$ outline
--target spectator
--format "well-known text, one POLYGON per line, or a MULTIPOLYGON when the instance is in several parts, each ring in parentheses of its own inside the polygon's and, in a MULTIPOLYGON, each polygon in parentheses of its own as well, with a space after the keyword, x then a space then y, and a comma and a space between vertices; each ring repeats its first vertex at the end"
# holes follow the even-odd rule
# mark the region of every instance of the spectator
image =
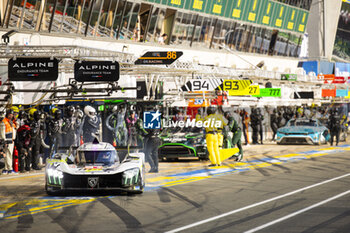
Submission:
POLYGON ((158 43, 164 45, 168 37, 168 36, 165 32, 164 34, 161 34, 163 35, 158 38, 158 43))

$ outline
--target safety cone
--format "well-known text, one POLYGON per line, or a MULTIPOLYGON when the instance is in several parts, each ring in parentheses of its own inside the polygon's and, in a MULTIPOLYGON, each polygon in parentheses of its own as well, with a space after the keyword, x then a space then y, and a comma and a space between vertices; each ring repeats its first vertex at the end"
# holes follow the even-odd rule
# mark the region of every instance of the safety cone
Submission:
POLYGON ((113 146, 116 147, 117 146, 116 141, 117 140, 113 140, 113 146))
POLYGON ((81 136, 80 141, 80 145, 84 144, 83 140, 83 136, 81 136))

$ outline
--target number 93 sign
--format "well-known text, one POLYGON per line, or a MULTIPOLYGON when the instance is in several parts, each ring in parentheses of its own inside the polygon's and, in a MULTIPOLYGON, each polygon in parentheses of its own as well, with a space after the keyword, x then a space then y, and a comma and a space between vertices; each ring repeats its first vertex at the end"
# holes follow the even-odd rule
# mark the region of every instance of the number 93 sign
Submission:
POLYGON ((250 95, 258 95, 260 94, 260 90, 259 85, 252 85, 251 86, 252 82, 251 80, 225 80, 223 83, 223 90, 228 92, 230 96, 250 95))

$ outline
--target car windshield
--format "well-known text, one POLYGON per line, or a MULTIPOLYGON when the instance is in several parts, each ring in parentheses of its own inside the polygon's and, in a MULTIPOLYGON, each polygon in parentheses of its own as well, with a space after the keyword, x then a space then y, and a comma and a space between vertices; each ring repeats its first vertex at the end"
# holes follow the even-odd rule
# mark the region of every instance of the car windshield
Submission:
POLYGON ((115 151, 79 151, 79 160, 78 160, 80 164, 98 164, 111 165, 119 161, 115 151))
POLYGON ((311 120, 312 119, 308 120, 291 120, 288 125, 291 126, 317 126, 317 122, 315 120, 311 120))

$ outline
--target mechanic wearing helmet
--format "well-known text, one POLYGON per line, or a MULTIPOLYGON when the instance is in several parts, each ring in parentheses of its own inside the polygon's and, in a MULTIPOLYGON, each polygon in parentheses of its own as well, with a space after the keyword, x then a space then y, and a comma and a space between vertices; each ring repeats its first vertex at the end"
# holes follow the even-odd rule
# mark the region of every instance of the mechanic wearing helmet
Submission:
POLYGON ((137 132, 136 125, 137 119, 135 110, 130 110, 129 113, 129 117, 126 118, 126 123, 128 131, 128 145, 131 146, 137 146, 137 132))
POLYGON ((232 145, 233 146, 237 145, 237 147, 239 150, 239 154, 236 158, 236 161, 241 161, 243 157, 243 150, 241 140, 242 133, 241 129, 238 125, 237 121, 233 118, 229 112, 225 112, 224 115, 224 116, 228 121, 227 125, 228 131, 228 132, 232 132, 233 135, 232 138, 228 135, 228 133, 224 136, 226 136, 226 140, 230 140, 230 142, 232 145))
POLYGON ((330 130, 331 137, 330 139, 330 143, 332 147, 333 145, 334 135, 336 138, 336 146, 338 146, 340 134, 341 128, 341 121, 340 117, 338 113, 338 109, 333 109, 331 112, 330 119, 329 117, 328 127, 330 130))
POLYGON ((4 139, 6 143, 6 147, 4 148, 5 152, 5 166, 3 171, 1 172, 4 174, 9 174, 14 173, 13 168, 13 163, 12 161, 13 159, 14 141, 16 137, 16 125, 13 120, 14 120, 14 111, 11 109, 7 109, 5 117, 2 121, 2 124, 6 127, 2 127, 3 129, 0 135, 1 135, 1 139, 4 139))
POLYGON ((11 109, 13 110, 14 114, 13 121, 16 125, 16 127, 19 127, 18 121, 19 109, 17 106, 12 106, 11 109))
POLYGON ((28 124, 28 117, 27 113, 23 110, 20 110, 18 114, 17 120, 18 128, 19 128, 24 125, 27 124, 28 124))
MULTIPOLYGON (((29 112, 30 122, 29 124, 31 132, 31 138, 29 146, 29 152, 28 156, 29 156, 28 160, 31 162, 32 168, 32 169, 37 170, 41 170, 41 169, 38 165, 38 157, 40 152, 40 148, 42 144, 42 140, 41 131, 43 128, 41 120, 41 113, 39 110, 32 108, 29 112)), ((27 168, 28 171, 28 166, 27 168)))
POLYGON ((17 126, 18 126, 16 139, 15 141, 15 145, 18 151, 18 158, 19 172, 24 172, 25 170, 29 171, 30 169, 30 165, 31 163, 29 155, 28 157, 29 150, 29 146, 31 138, 29 124, 26 113, 24 110, 20 110, 18 114, 17 121, 17 126))
MULTIPOLYGON (((208 125, 210 126, 206 127, 205 126, 206 135, 206 139, 207 149, 209 153, 209 158, 212 164, 208 166, 220 166, 221 164, 221 160, 220 156, 219 145, 218 128, 214 126, 211 124, 208 125)), ((207 110, 207 116, 205 117, 205 121, 215 121, 220 120, 220 115, 216 115, 216 108, 212 106, 209 106, 207 110)))
POLYGON ((47 129, 50 146, 50 150, 49 154, 50 156, 58 152, 58 150, 60 143, 59 138, 60 140, 62 122, 61 118, 61 114, 62 114, 61 110, 57 108, 53 108, 52 111, 52 115, 51 117, 47 119, 47 129))
POLYGON ((82 110, 81 110, 79 105, 75 106, 74 116, 75 120, 75 128, 74 135, 75 140, 74 145, 77 146, 81 145, 82 138, 83 126, 84 114, 82 110))
POLYGON ((99 137, 99 129, 101 121, 99 117, 97 116, 96 109, 91 106, 86 106, 84 109, 85 116, 83 126, 83 139, 84 143, 89 142, 93 142, 94 139, 99 137))
POLYGON ((111 114, 107 116, 106 121, 106 125, 108 129, 112 131, 113 135, 113 143, 117 146, 127 146, 127 138, 128 132, 127 130, 125 121, 126 109, 124 106, 120 105, 118 106, 114 106, 111 114))
POLYGON ((29 122, 26 122, 18 128, 17 132, 16 143, 16 147, 18 151, 19 165, 19 172, 23 173, 26 169, 26 171, 30 171, 30 166, 31 162, 29 154, 29 147, 31 139, 31 134, 30 136, 31 130, 28 123, 29 122))
POLYGON ((61 129, 62 135, 62 140, 61 145, 65 147, 69 147, 75 144, 76 140, 77 141, 75 137, 76 137, 75 130, 76 132, 76 120, 74 116, 74 112, 75 110, 74 106, 68 106, 66 110, 66 113, 64 117, 63 116, 63 121, 61 129))

